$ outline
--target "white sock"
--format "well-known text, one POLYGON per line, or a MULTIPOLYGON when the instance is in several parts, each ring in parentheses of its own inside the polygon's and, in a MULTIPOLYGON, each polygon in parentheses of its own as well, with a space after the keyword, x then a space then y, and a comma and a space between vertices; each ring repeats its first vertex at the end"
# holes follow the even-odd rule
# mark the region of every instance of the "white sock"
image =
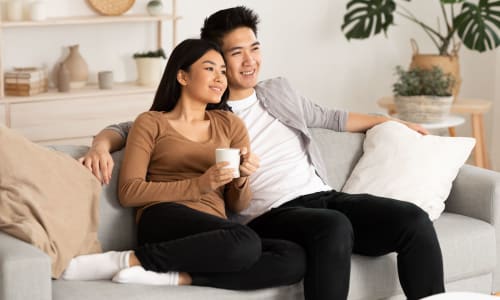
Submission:
POLYGON ((150 285, 179 285, 179 272, 174 272, 160 273, 146 270, 141 266, 132 266, 134 267, 127 268, 120 271, 113 277, 112 281, 118 283, 130 283, 150 285))
POLYGON ((62 278, 66 280, 109 280, 119 271, 129 267, 129 258, 132 251, 124 251, 120 252, 114 251, 110 251, 104 253, 84 255, 73 258, 62 275, 62 278))

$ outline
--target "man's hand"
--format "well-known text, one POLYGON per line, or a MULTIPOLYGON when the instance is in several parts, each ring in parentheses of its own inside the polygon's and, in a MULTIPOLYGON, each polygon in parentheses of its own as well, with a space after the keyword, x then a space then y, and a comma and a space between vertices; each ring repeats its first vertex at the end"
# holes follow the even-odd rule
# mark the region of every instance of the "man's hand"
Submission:
POLYGON ((233 180, 233 169, 229 168, 223 168, 230 164, 227 162, 221 162, 214 165, 207 170, 203 175, 199 177, 198 185, 202 194, 211 192, 221 186, 225 185, 233 180))
POLYGON ((258 156, 253 153, 248 151, 249 150, 245 147, 244 147, 240 150, 242 161, 240 165, 240 175, 241 177, 245 177, 249 176, 255 172, 259 167, 260 165, 260 161, 258 156))
POLYGON ((109 151, 105 148, 99 147, 91 147, 87 153, 82 157, 77 160, 91 171, 98 179, 101 183, 105 184, 109 184, 111 178, 114 162, 109 151))
POLYGON ((428 135, 429 133, 429 131, 421 126, 421 125, 405 121, 397 119, 399 120, 396 121, 400 122, 408 127, 413 130, 423 135, 428 135))

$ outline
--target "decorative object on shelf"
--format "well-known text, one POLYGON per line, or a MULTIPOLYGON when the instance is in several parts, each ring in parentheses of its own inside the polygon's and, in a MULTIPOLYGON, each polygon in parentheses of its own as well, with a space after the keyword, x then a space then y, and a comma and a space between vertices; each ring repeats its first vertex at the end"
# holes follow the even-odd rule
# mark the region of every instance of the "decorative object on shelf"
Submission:
POLYGON ((99 13, 103 15, 112 16, 117 16, 122 14, 129 10, 134 4, 135 0, 88 0, 88 2, 93 9, 99 13))
POLYGON ((150 15, 154 16, 161 15, 161 14, 163 11, 163 5, 162 1, 158 0, 152 0, 147 3, 147 10, 150 15))
POLYGON ((34 21, 42 21, 46 19, 47 18, 46 5, 44 1, 35 1, 31 3, 30 4, 30 19, 34 21))
POLYGON ((453 77, 449 74, 445 74, 440 68, 435 66, 430 70, 415 68, 405 71, 401 66, 397 66, 396 71, 398 78, 397 82, 393 84, 393 90, 395 97, 395 101, 396 109, 400 118, 407 121, 419 123, 428 123, 439 122, 449 115, 453 99, 451 93, 454 83, 453 77))
POLYGON ((458 48, 450 55, 422 54, 419 53, 418 45, 414 39, 411 39, 412 48, 413 48, 412 60, 409 68, 418 68, 422 69, 431 70, 435 66, 443 70, 443 72, 451 75, 454 79, 454 85, 452 91, 452 95, 454 96, 454 100, 457 98, 460 88, 462 80, 460 73, 460 69, 458 53, 458 48))
POLYGON ((8 21, 22 21, 23 19, 23 0, 8 0, 6 4, 7 10, 7 17, 8 21))
POLYGON ((98 72, 98 85, 100 89, 112 89, 113 83, 113 72, 111 71, 102 71, 98 72))
POLYGON ((87 84, 88 76, 88 68, 87 64, 81 55, 79 51, 79 44, 70 46, 69 47, 69 54, 64 61, 64 63, 67 67, 70 74, 70 84, 71 88, 79 88, 83 87, 87 84))
POLYGON ((139 85, 156 87, 160 81, 165 65, 166 60, 166 56, 164 50, 160 48, 156 51, 152 51, 141 53, 135 53, 133 57, 136 63, 137 69, 138 79, 137 81, 139 85))
MULTIPOLYGON (((382 32, 387 33, 388 28, 394 24, 394 15, 396 14, 420 26, 430 38, 438 51, 438 55, 420 55, 412 60, 411 67, 430 69, 435 63, 438 57, 442 55, 445 64, 450 64, 445 61, 456 61, 458 66, 458 58, 457 54, 460 46, 460 41, 469 49, 480 52, 497 48, 500 44, 500 7, 497 1, 438 0, 443 17, 443 21, 438 20, 437 29, 424 23, 414 15, 404 6, 403 1, 387 0, 351 0, 346 5, 347 9, 342 28, 347 39, 365 39, 382 32), (456 11, 457 5, 461 5, 460 11, 456 11), (440 28, 444 28, 446 32, 441 32, 440 28), (427 58, 432 61, 423 61, 427 58)), ((461 78, 455 77, 457 85, 453 95, 457 96, 461 78)), ((444 72, 451 72, 445 68, 444 72)))
POLYGON ((59 92, 69 92, 70 90, 70 73, 68 69, 64 63, 59 63, 59 68, 57 74, 57 88, 59 92))
POLYGON ((47 71, 44 69, 33 67, 26 68, 14 68, 14 70, 9 72, 5 72, 4 76, 5 88, 5 94, 11 96, 28 96, 35 95, 40 93, 47 92, 48 88, 48 78, 47 71))

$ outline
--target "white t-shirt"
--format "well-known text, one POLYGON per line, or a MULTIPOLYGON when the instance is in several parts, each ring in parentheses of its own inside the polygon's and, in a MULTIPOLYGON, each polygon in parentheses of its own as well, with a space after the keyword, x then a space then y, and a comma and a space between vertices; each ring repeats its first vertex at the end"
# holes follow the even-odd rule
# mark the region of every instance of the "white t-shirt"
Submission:
POLYGON ((331 190, 316 173, 314 166, 310 162, 305 148, 298 131, 285 125, 268 113, 257 98, 255 92, 250 97, 241 100, 228 102, 234 113, 244 121, 248 129, 252 150, 260 159, 260 168, 250 176, 250 185, 253 196, 249 207, 236 216, 235 220, 242 223, 247 223, 256 217, 275 207, 279 206, 302 195, 323 191, 331 190))

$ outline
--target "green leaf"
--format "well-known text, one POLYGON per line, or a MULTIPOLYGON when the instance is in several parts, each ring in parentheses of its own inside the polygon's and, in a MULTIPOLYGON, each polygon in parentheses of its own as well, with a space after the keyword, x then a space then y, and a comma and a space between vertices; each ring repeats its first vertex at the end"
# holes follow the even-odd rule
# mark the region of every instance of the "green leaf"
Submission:
POLYGON ((464 2, 464 0, 441 0, 441 3, 446 4, 451 4, 460 3, 464 2))
POLYGON ((341 28, 347 39, 364 39, 377 34, 383 31, 386 33, 389 26, 393 24, 394 15, 393 15, 396 8, 395 2, 392 0, 352 0, 346 4, 347 12, 344 18, 344 22, 341 28))
POLYGON ((453 23, 461 40, 467 48, 481 52, 492 49, 494 49, 500 45, 500 40, 498 33, 500 30, 500 0, 495 1, 481 0, 476 4, 467 2, 463 3, 460 14, 454 18, 453 23))

